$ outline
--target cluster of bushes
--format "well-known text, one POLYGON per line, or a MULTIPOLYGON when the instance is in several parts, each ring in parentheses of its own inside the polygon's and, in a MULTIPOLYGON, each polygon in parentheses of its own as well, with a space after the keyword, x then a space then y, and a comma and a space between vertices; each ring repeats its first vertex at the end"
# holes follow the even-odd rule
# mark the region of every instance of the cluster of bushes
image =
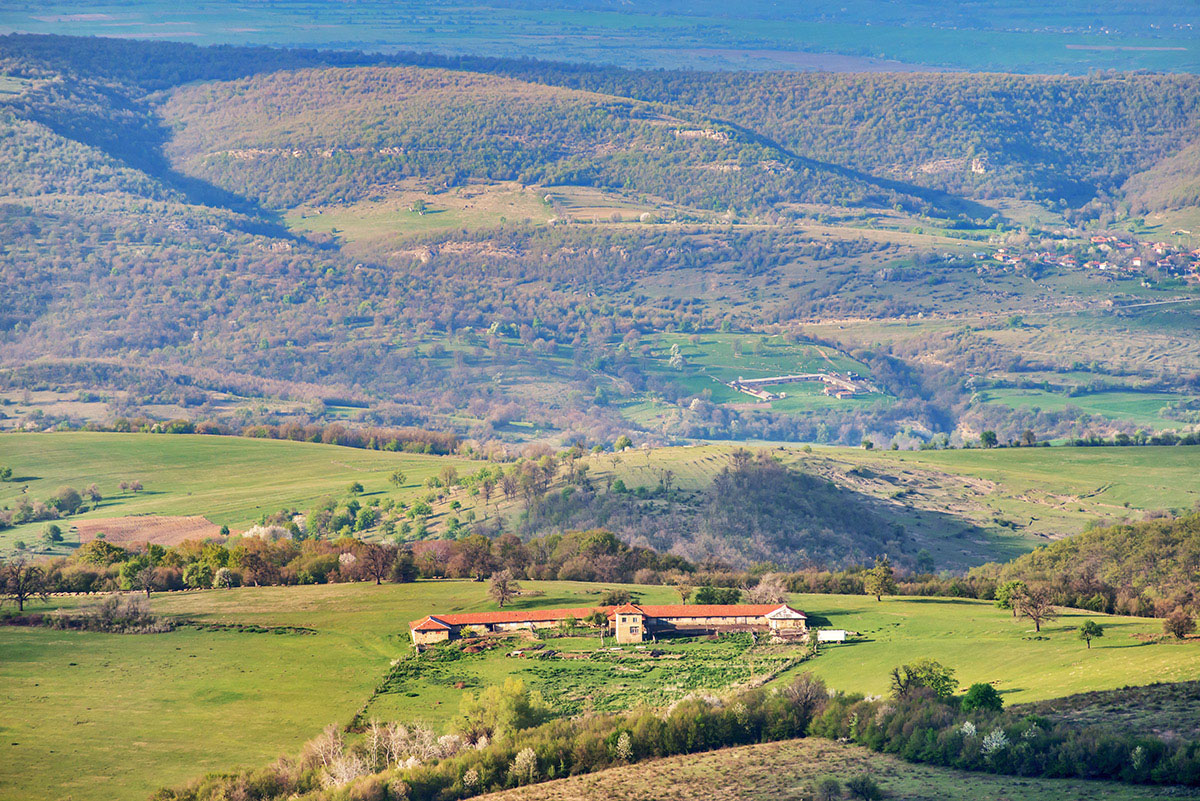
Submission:
POLYGON ((932 689, 922 688, 898 698, 868 701, 860 696, 839 695, 830 699, 811 726, 812 735, 855 742, 880 752, 895 754, 907 760, 966 770, 1025 776, 1104 779, 1138 783, 1200 785, 1200 743, 1183 741, 1166 742, 1156 737, 1124 734, 1097 727, 1078 727, 1034 715, 983 708, 965 711, 958 698, 940 698, 932 689))
POLYGON ((37 613, 9 616, 1 619, 8 625, 45 626, 53 629, 91 631, 126 634, 159 633, 173 630, 175 624, 168 618, 161 618, 150 613, 148 603, 142 597, 134 595, 120 596, 107 596, 97 603, 77 610, 62 611, 53 614, 37 613))
MULTIPOLYGON (((806 674, 779 688, 745 690, 724 698, 693 695, 659 711, 645 707, 622 713, 547 720, 540 698, 515 680, 464 699, 454 733, 439 737, 423 727, 371 722, 351 744, 333 726, 308 744, 298 759, 280 759, 271 768, 205 777, 182 788, 159 790, 154 801, 211 801, 234 797, 259 801, 298 796, 326 801, 347 799, 449 801, 656 758, 812 735, 856 743, 912 761, 968 770, 1034 777, 1104 778, 1137 783, 1200 785, 1200 744, 1063 724, 1035 715, 1002 711, 1001 697, 989 684, 976 684, 964 695, 956 695, 953 671, 927 659, 894 670, 892 697, 880 700, 829 692, 822 681, 806 674)), ((878 784, 855 776, 849 789, 859 798, 882 798, 878 784)))
POLYGON ((1151 434, 1143 432, 1138 432, 1132 435, 1120 431, 1109 440, 1096 434, 1086 437, 1076 438, 1070 443, 1077 447, 1099 447, 1156 446, 1181 446, 1200 445, 1200 431, 1194 431, 1182 433, 1171 431, 1164 431, 1151 434))
POLYGON ((86 512, 91 508, 85 501, 85 497, 93 503, 97 503, 103 498, 96 485, 92 484, 82 494, 75 488, 68 486, 61 487, 49 498, 43 501, 34 500, 23 495, 16 500, 13 507, 0 510, 0 530, 26 523, 58 519, 63 516, 86 512))
MULTIPOLYGON (((306 793, 315 799, 391 799, 451 801, 555 778, 583 774, 649 759, 804 736, 812 717, 829 696, 821 681, 804 675, 782 689, 744 691, 726 699, 693 695, 662 711, 645 708, 621 714, 584 716, 539 722, 537 715, 488 715, 487 725, 465 704, 460 733, 437 738, 418 728, 371 725, 360 740, 350 747, 331 729, 308 745, 299 760, 281 760, 270 768, 230 775, 211 775, 183 788, 159 790, 154 801, 206 801, 234 797, 264 801, 306 793)), ((503 708, 528 711, 537 702, 516 682, 493 692, 495 704, 475 705, 485 709, 503 708)))

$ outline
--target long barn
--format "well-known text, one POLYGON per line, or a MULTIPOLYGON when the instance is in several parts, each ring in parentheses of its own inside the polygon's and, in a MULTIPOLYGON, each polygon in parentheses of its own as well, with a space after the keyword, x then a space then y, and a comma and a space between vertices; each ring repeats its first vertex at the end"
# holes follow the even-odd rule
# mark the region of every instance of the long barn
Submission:
POLYGON ((410 624, 413 643, 418 646, 448 641, 457 637, 467 628, 483 633, 496 633, 554 627, 569 619, 584 620, 599 611, 607 617, 609 630, 615 633, 618 643, 639 643, 655 636, 709 631, 762 630, 781 637, 805 635, 806 631, 806 614, 785 604, 667 605, 625 604, 614 606, 467 613, 427 616, 410 624))

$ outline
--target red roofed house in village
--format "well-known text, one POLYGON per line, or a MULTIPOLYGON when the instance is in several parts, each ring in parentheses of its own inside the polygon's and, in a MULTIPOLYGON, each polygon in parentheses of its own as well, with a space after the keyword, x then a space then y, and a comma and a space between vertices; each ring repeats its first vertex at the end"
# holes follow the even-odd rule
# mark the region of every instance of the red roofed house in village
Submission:
POLYGON ((483 632, 501 632, 554 627, 569 618, 582 620, 601 610, 606 616, 619 644, 643 642, 647 637, 678 632, 721 630, 763 629, 782 637, 803 635, 806 631, 806 615, 785 604, 678 605, 639 605, 627 603, 621 606, 591 607, 431 615, 410 624, 413 643, 418 646, 451 640, 467 627, 483 632))

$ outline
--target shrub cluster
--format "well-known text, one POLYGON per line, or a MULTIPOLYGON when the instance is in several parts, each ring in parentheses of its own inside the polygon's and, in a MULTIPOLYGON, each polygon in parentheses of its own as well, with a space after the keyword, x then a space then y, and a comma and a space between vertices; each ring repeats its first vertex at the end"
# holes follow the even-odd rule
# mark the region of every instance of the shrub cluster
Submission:
POLYGON ((859 743, 880 752, 898 755, 907 760, 966 770, 1049 778, 1065 777, 1115 780, 1137 783, 1200 785, 1200 742, 1165 741, 1156 737, 1119 733, 1099 727, 1080 727, 1021 712, 1002 712, 980 705, 966 713, 960 698, 940 699, 927 689, 919 689, 900 699, 868 700, 861 696, 841 695, 831 698, 810 728, 813 735, 859 743))

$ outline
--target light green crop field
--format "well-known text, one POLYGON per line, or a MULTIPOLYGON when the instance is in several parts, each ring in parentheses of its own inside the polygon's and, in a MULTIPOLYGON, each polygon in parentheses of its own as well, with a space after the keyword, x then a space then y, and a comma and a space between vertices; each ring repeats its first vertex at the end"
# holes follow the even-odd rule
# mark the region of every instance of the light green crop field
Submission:
MULTIPOLYGON (((361 708, 378 719, 420 719, 441 728, 456 713, 461 695, 515 674, 540 690, 560 709, 597 708, 619 708, 643 700, 645 688, 671 680, 681 694, 692 687, 716 688, 769 672, 781 655, 778 647, 745 648, 732 641, 678 644, 681 661, 642 672, 619 662, 515 659, 502 656, 506 648, 462 657, 448 664, 423 657, 409 662, 407 623, 427 613, 495 608, 481 582, 425 581, 404 585, 354 584, 233 589, 155 595, 153 611, 199 621, 306 627, 316 634, 225 632, 186 628, 158 635, 118 635, 0 627, 0 748, 0 800, 143 798, 155 786, 182 782, 205 771, 263 764, 284 752, 294 752, 327 723, 345 723, 361 708), (405 658, 384 694, 373 694, 397 658, 405 658)), ((855 596, 797 596, 794 600, 817 624, 862 632, 860 641, 825 648, 815 659, 785 669, 780 680, 810 668, 837 689, 885 693, 891 667, 924 655, 955 668, 962 683, 994 680, 1009 704, 1078 692, 1200 677, 1200 643, 1145 642, 1137 637, 1159 632, 1158 621, 1087 614, 1106 626, 1106 635, 1088 651, 1072 630, 1084 617, 1070 612, 1035 636, 1030 625, 984 602, 924 598, 874 600, 855 596)), ((603 585, 559 582, 525 582, 545 595, 518 600, 518 607, 588 606, 597 602, 603 585)), ((648 604, 673 600, 670 587, 632 587, 648 604)), ((567 651, 595 647, 591 638, 571 638, 550 643, 567 651)), ((55 599, 52 604, 79 605, 80 599, 55 599)))
MULTIPOLYGON (((449 464, 462 468, 473 463, 457 458, 374 451, 309 443, 198 435, 162 435, 67 432, 48 434, 0 434, 0 464, 14 468, 13 481, 0 484, 0 505, 10 506, 23 494, 41 501, 51 496, 60 486, 69 485, 81 490, 94 481, 107 500, 81 517, 111 517, 144 514, 173 515, 203 515, 216 524, 238 529, 249 526, 264 514, 286 507, 306 508, 325 496, 342 494, 353 480, 362 483, 368 495, 395 491, 398 498, 417 494, 422 482, 449 464), (140 493, 120 492, 120 481, 139 480, 145 487, 140 493), (388 478, 397 468, 406 474, 407 484, 397 491, 388 478)), ((33 544, 45 523, 23 525, 0 533, 0 549, 21 538, 33 544)))
POLYGON ((1091 799, 1095 801, 1140 801, 1163 798, 1193 798, 1199 796, 1179 787, 1156 788, 1095 781, 1022 778, 963 772, 907 762, 851 744, 839 744, 817 738, 802 739, 724 749, 706 753, 655 760, 483 796, 488 801, 622 801, 653 798, 657 801, 799 801, 811 798, 814 783, 831 776, 841 782, 864 773, 874 777, 888 797, 908 801, 976 801, 982 797, 1010 801, 1063 801, 1067 799, 1091 799))

